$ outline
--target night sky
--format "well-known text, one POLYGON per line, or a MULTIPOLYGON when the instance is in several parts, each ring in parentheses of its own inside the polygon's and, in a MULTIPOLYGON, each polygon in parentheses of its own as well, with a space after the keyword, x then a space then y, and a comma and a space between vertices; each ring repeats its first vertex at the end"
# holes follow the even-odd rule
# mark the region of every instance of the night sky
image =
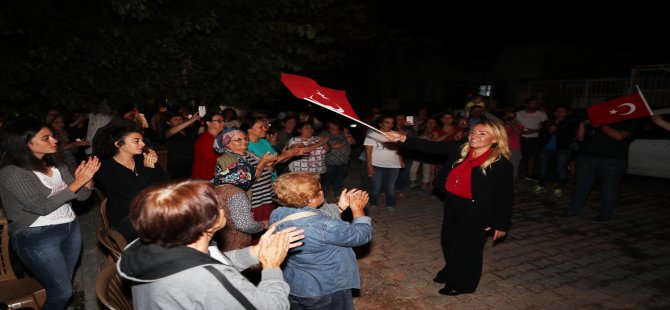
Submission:
POLYGON ((487 58, 510 46, 530 44, 549 41, 590 49, 594 48, 610 50, 614 52, 636 55, 641 63, 670 60, 670 43, 667 39, 667 24, 666 17, 662 15, 665 10, 648 6, 604 7, 592 11, 565 3, 535 3, 529 7, 519 8, 481 3, 460 3, 458 9, 439 8, 450 4, 421 0, 388 6, 383 14, 390 27, 395 27, 416 38, 430 38, 446 43, 454 52, 476 58, 487 58))

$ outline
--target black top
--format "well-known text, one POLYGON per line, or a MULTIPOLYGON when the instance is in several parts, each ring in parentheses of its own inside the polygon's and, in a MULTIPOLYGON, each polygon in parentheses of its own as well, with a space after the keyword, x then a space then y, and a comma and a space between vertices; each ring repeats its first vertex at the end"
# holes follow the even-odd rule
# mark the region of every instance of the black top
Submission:
POLYGON ((604 133, 601 128, 593 128, 587 125, 585 129, 584 140, 583 144, 580 149, 580 155, 603 159, 613 159, 626 160, 628 157, 628 148, 638 132, 640 128, 640 123, 636 120, 630 120, 622 122, 606 125, 614 129, 626 131, 632 134, 628 137, 621 140, 617 140, 604 133))
MULTIPOLYGON (((159 183, 167 179, 163 171, 157 162, 154 168, 144 167, 142 154, 134 157, 137 174, 119 163, 112 156, 103 161, 99 170, 95 175, 94 181, 103 188, 108 196, 106 214, 109 222, 112 227, 117 228, 119 223, 125 218, 129 217, 129 205, 134 197, 142 190, 149 186, 159 183)), ((122 229, 118 230, 123 234, 122 229)))
POLYGON ((198 128, 194 127, 187 127, 180 132, 165 139, 165 144, 168 151, 168 157, 167 170, 171 177, 176 179, 187 178, 191 176, 193 160, 194 158, 194 145, 198 135, 198 128))
MULTIPOLYGON (((511 162, 503 157, 490 165, 486 170, 486 174, 484 174, 479 166, 472 169, 471 183, 473 207, 477 210, 476 214, 478 222, 482 227, 491 226, 494 230, 508 231, 511 220, 514 188, 513 183, 513 168, 511 162)), ((451 170, 454 162, 460 158, 457 154, 460 146, 459 142, 437 142, 408 137, 402 146, 408 148, 423 152, 437 154, 447 155, 450 163, 443 168, 451 170)))

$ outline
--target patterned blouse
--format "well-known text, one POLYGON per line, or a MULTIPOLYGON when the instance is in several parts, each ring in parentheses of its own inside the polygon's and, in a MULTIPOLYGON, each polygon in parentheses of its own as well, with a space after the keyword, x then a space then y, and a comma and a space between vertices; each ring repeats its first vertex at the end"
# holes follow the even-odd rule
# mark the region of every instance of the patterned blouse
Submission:
POLYGON ((333 134, 327 130, 323 130, 320 135, 329 139, 328 144, 330 144, 331 148, 326 155, 325 161, 326 165, 341 165, 346 164, 349 162, 351 150, 351 146, 348 141, 346 137, 342 131, 337 136, 333 134), (337 149, 332 148, 332 144, 342 144, 344 147, 337 149))
MULTIPOLYGON (((305 155, 301 156, 289 163, 289 170, 293 172, 309 172, 322 174, 326 172, 326 167, 325 163, 326 151, 325 147, 320 146, 313 151, 305 155)), ((318 143, 321 138, 319 137, 313 137, 309 139, 304 139, 298 136, 299 137, 294 137, 289 140, 289 147, 299 143, 303 145, 308 146, 318 143)))

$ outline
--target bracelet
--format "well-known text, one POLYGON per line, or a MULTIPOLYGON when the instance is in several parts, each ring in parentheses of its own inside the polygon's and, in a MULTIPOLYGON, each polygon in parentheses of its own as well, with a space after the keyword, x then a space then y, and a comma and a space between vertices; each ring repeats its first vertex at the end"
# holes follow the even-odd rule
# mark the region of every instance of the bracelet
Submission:
POLYGON ((343 212, 347 209, 345 208, 340 207, 337 203, 336 205, 337 207, 340 212, 343 212))

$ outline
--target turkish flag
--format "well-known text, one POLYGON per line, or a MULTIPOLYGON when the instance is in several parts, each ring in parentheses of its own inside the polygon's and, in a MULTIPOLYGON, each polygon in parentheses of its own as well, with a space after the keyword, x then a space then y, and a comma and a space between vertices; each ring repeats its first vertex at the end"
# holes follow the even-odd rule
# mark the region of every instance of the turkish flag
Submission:
POLYGON ((630 119, 646 117, 652 117, 652 112, 641 92, 638 91, 630 95, 609 100, 590 107, 587 110, 590 121, 593 127, 598 127, 613 123, 624 121, 630 119))
POLYGON ((361 121, 351 106, 347 99, 345 91, 333 89, 321 86, 315 81, 307 77, 296 75, 281 73, 281 82, 297 97, 308 101, 320 106, 328 109, 369 127, 371 126, 361 121))

